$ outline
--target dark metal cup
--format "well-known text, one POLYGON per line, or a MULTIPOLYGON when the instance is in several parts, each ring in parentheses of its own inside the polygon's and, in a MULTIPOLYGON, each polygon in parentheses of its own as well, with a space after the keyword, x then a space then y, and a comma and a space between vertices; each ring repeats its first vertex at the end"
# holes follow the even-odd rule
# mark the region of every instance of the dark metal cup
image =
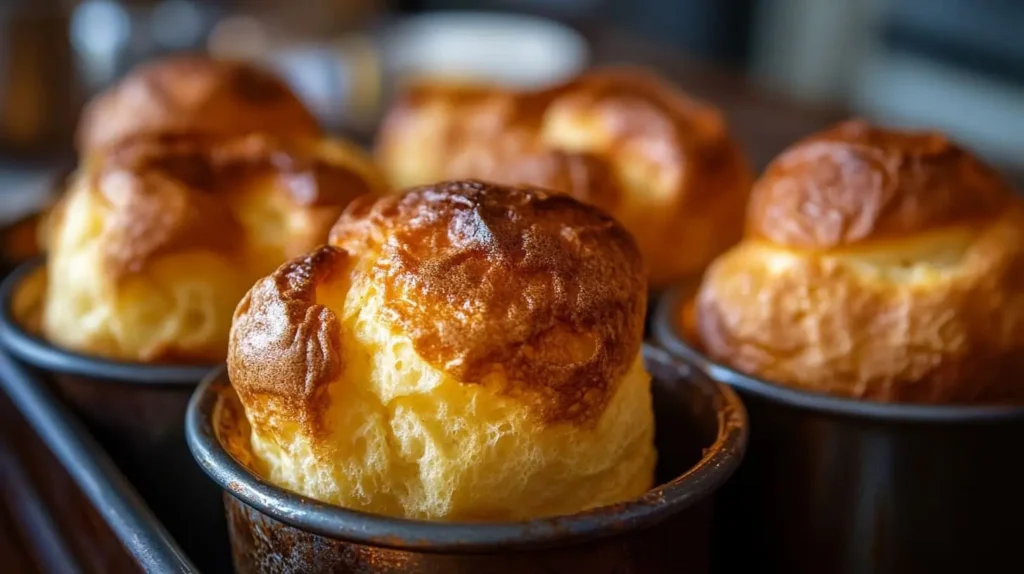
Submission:
POLYGON ((676 363, 660 349, 649 348, 644 351, 654 379, 653 392, 657 430, 659 486, 635 500, 566 516, 509 523, 454 523, 385 517, 322 503, 275 486, 249 470, 222 446, 214 423, 226 409, 240 409, 224 370, 211 375, 197 390, 189 406, 186 429, 189 444, 199 465, 223 488, 236 571, 243 572, 511 573, 540 572, 601 574, 608 573, 709 572, 712 496, 731 476, 741 461, 747 438, 746 416, 742 403, 726 386, 711 382, 696 371, 676 363))
POLYGON ((935 406, 858 401, 795 390, 752 377, 715 363, 683 339, 678 323, 680 304, 694 293, 692 286, 676 291, 661 302, 655 326, 657 340, 671 353, 737 390, 748 409, 753 433, 745 464, 717 498, 718 541, 742 552, 722 552, 726 572, 756 563, 758 572, 815 573, 922 573, 1002 571, 1018 561, 1024 529, 1019 523, 1024 511, 1024 455, 1020 455, 1024 432, 1024 408, 1011 406, 935 406))
POLYGON ((219 503, 220 493, 195 466, 184 439, 184 414, 189 399, 197 384, 214 367, 123 363, 82 355, 55 346, 37 336, 20 323, 14 309, 15 301, 23 297, 38 298, 40 294, 19 291, 30 282, 37 281, 43 270, 40 259, 20 265, 0 285, 0 340, 12 356, 49 385, 83 422, 185 550, 201 567, 215 571, 228 567, 226 523, 222 513, 208 510, 219 503))
POLYGON ((42 214, 34 213, 18 219, 0 228, 0 277, 5 276, 20 264, 38 256, 40 249, 37 240, 37 227, 42 214))
POLYGON ((647 311, 645 316, 644 329, 644 338, 647 339, 651 338, 653 334, 654 324, 654 319, 659 301, 663 297, 664 293, 660 291, 650 290, 648 291, 647 306, 647 311))

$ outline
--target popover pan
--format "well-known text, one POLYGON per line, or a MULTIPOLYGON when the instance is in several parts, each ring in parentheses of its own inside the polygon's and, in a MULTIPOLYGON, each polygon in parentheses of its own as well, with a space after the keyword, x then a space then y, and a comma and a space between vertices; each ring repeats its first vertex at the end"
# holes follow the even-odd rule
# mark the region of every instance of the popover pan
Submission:
POLYGON ((738 391, 749 412, 753 437, 743 466, 718 497, 718 539, 725 572, 756 563, 760 572, 860 574, 898 574, 1001 571, 1018 561, 1024 530, 1019 524, 1024 512, 1024 456, 1020 455, 1024 432, 1024 408, 1009 406, 936 406, 859 401, 791 389, 749 376, 710 360, 682 337, 676 319, 681 304, 693 296, 695 284, 672 292, 660 304, 655 326, 657 339, 666 350, 738 391), (744 548, 742 554, 724 549, 744 548))
MULTIPOLYGON (((192 391, 214 367, 125 363, 86 356, 52 345, 21 325, 14 312, 15 296, 21 286, 32 281, 43 287, 38 274, 43 271, 42 259, 21 264, 0 283, 0 341, 16 360, 29 368, 38 380, 45 381, 82 421, 186 552, 203 570, 220 571, 231 567, 227 551, 227 528, 223 513, 210 509, 219 505, 220 493, 196 467, 185 442, 184 429, 185 410, 192 391)), ((32 299, 42 294, 22 293, 32 299)))
POLYGON ((0 456, 5 450, 15 461, 0 461, 0 483, 4 483, 12 516, 17 515, 19 531, 30 544, 39 569, 26 570, 11 562, 11 557, 0 551, 3 572, 96 572, 100 573, 159 572, 194 574, 200 572, 154 516, 149 508, 89 432, 63 404, 21 364, 0 349, 0 418, 0 426, 7 435, 0 438, 0 456))
POLYGON ((186 430, 189 445, 198 463, 223 490, 236 572, 246 573, 289 572, 459 573, 488 574, 535 572, 600 574, 609 573, 709 572, 713 497, 740 464, 748 437, 744 406, 728 387, 713 382, 692 369, 679 364, 658 348, 644 348, 647 364, 652 373, 658 455, 658 486, 639 499, 567 516, 508 523, 461 523, 413 520, 375 515, 319 502, 273 485, 245 467, 222 446, 213 423, 221 409, 241 409, 224 369, 212 375, 199 386, 188 408, 186 430))

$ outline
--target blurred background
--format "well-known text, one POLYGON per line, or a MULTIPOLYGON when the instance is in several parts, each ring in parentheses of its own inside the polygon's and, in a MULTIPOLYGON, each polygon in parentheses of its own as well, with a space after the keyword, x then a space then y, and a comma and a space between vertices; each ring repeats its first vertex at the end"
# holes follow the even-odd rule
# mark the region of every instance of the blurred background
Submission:
POLYGON ((632 63, 651 66, 687 90, 722 107, 742 141, 761 166, 792 140, 848 115, 864 115, 898 125, 935 127, 945 130, 997 164, 1024 188, 1024 2, 1012 0, 319 0, 0 0, 0 218, 7 219, 35 205, 58 169, 73 164, 71 140, 80 107, 91 96, 139 62, 168 52, 204 50, 220 55, 258 60, 280 71, 332 129, 367 143, 391 95, 407 78, 426 74, 483 78, 512 85, 539 86, 570 76, 591 64, 632 63))

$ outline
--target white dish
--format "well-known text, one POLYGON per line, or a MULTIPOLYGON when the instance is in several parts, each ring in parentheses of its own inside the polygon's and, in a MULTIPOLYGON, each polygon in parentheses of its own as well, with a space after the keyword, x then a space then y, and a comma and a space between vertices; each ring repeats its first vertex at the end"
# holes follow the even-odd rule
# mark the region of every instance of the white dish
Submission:
POLYGON ((381 37, 381 49, 385 64, 399 78, 414 76, 431 76, 496 83, 523 88, 542 86, 560 81, 579 73, 588 65, 589 51, 585 38, 570 28, 550 20, 530 16, 494 13, 458 12, 437 12, 409 18, 387 29, 381 37))

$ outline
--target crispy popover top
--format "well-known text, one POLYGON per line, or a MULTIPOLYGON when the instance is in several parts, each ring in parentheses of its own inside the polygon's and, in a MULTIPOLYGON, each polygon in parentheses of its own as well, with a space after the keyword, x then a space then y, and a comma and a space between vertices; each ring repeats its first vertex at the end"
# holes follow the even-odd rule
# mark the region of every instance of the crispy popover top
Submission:
POLYGON ((599 414, 614 389, 611 384, 632 365, 640 348, 646 297, 642 264, 631 236, 610 217, 569 197, 534 189, 500 186, 474 181, 459 181, 420 187, 399 195, 355 200, 345 211, 331 233, 331 245, 283 267, 255 287, 251 298, 240 306, 248 318, 236 323, 235 336, 238 341, 261 341, 259 348, 245 343, 235 348, 236 387, 282 385, 278 392, 289 393, 329 373, 341 359, 329 342, 332 322, 311 311, 328 278, 340 278, 348 267, 359 269, 383 291, 383 317, 410 338, 418 356, 462 381, 483 382, 496 371, 519 386, 506 391, 531 401, 546 420, 588 420, 599 414), (264 364, 270 348, 294 357, 272 362, 296 371, 290 376, 243 369, 242 364, 264 364), (307 342, 297 347, 294 333, 301 333, 307 342), (267 337, 267 329, 281 336, 274 344, 267 337), (312 356, 304 344, 320 346, 312 356), (330 359, 308 361, 311 356, 330 359))
POLYGON ((712 356, 739 369, 782 384, 857 398, 896 402, 955 403, 1019 401, 1024 399, 1024 386, 1015 374, 1024 364, 1024 203, 995 171, 939 133, 899 131, 852 120, 793 145, 773 162, 752 190, 745 240, 710 265, 698 294, 695 311, 701 343, 712 356))
POLYGON ((287 263, 255 285, 236 310, 228 359, 229 375, 251 426, 249 444, 258 470, 279 485, 328 502, 379 513, 430 519, 509 520, 569 513, 638 496, 651 486, 655 459, 650 381, 642 360, 641 346, 646 290, 643 267, 631 235, 609 216, 562 193, 472 181, 452 181, 416 188, 399 195, 355 200, 333 228, 330 243, 287 263))
POLYGON ((182 55, 164 58, 140 65, 115 85, 92 100, 83 112, 77 135, 77 149, 84 154, 110 147, 124 141, 141 137, 188 134, 211 136, 242 136, 254 133, 271 133, 283 136, 313 138, 321 134, 318 122, 282 79, 251 64, 196 55, 182 55))
POLYGON ((731 136, 720 111, 687 96, 666 81, 646 71, 632 68, 609 68, 590 71, 563 84, 539 91, 516 92, 488 86, 442 83, 416 84, 389 111, 377 140, 377 159, 393 185, 403 187, 454 178, 477 178, 509 184, 529 184, 555 190, 599 206, 621 221, 634 235, 648 264, 652 283, 662 287, 680 275, 699 271, 715 256, 740 238, 742 227, 742 214, 753 176, 745 156, 731 136))

